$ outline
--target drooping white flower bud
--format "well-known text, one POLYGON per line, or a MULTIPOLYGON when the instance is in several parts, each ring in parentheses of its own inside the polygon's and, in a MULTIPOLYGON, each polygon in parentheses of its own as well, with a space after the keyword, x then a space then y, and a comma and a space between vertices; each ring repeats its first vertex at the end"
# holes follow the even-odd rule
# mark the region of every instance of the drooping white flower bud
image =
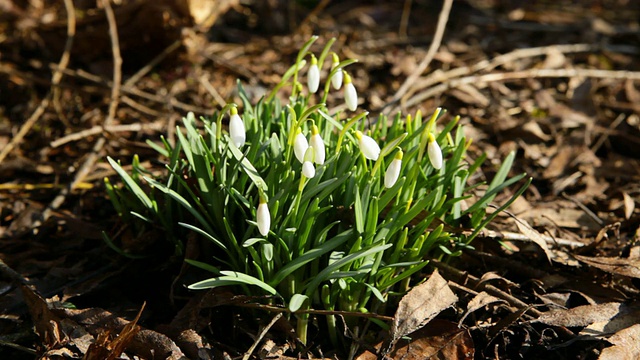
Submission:
POLYGON ((429 136, 427 150, 429 159, 433 167, 438 170, 442 168, 443 160, 442 151, 434 136, 430 132, 429 136))
POLYGON ((319 87, 320 77, 320 73, 316 57, 312 53, 311 58, 311 63, 309 69, 307 73, 307 83, 310 93, 316 93, 319 87))
POLYGON ((364 135, 361 131, 356 131, 355 135, 358 141, 359 146, 361 151, 365 157, 370 160, 377 160, 379 156, 381 150, 379 146, 374 139, 367 135, 364 135))
POLYGON ((246 135, 244 123, 239 115, 236 107, 232 107, 230 111, 229 132, 231 140, 238 148, 242 147, 245 143, 246 139, 246 135))
POLYGON ((257 209, 256 216, 256 220, 259 232, 263 236, 267 236, 269 232, 270 228, 271 219, 270 218, 270 212, 265 198, 261 194, 260 198, 260 202, 257 209))
POLYGON ((386 188, 390 188, 394 186, 397 181, 399 177, 402 164, 403 153, 402 150, 399 150, 390 164, 387 169, 384 180, 384 185, 386 188))
POLYGON ((350 75, 346 72, 344 72, 344 94, 345 102, 349 110, 354 111, 357 109, 357 105, 358 101, 357 92, 352 82, 350 75))
MULTIPOLYGON (((332 76, 331 81, 332 85, 335 90, 339 90, 341 88, 343 80, 343 74, 342 69, 338 69, 334 75, 332 76)), ((332 64, 331 69, 333 70, 339 63, 339 58, 337 54, 333 52, 332 57, 332 64)))
POLYGON ((315 153, 314 162, 319 165, 324 164, 325 158, 325 145, 321 136, 320 136, 318 127, 314 123, 312 126, 312 135, 309 141, 309 146, 313 147, 315 153))
POLYGON ((302 175, 307 178, 313 178, 315 175, 315 168, 313 164, 314 160, 314 148, 310 145, 305 153, 304 160, 302 167, 302 175))
POLYGON ((306 138, 302 133, 300 129, 301 128, 298 128, 296 136, 294 140, 294 153, 297 159, 302 163, 304 162, 304 156, 309 146, 309 145, 306 138))

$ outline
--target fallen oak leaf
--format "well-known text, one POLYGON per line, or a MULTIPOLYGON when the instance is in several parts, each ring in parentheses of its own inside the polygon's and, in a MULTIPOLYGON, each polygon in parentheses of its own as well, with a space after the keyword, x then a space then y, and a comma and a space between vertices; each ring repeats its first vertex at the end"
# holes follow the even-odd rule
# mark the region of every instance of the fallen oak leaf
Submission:
POLYGON ((599 360, 611 360, 632 359, 636 359, 640 358, 640 324, 636 324, 632 326, 619 331, 607 339, 608 342, 614 344, 614 346, 603 349, 598 359, 599 360))
POLYGON ((580 327, 587 326, 600 321, 606 321, 613 318, 620 313, 623 304, 618 302, 611 302, 602 304, 590 305, 584 305, 569 309, 552 310, 545 313, 533 321, 549 325, 571 327, 580 327))
POLYGON ((414 287, 400 300, 390 332, 391 342, 387 349, 387 353, 393 348, 399 339, 419 329, 425 325, 441 312, 455 304, 458 298, 449 287, 447 282, 439 273, 436 268, 427 281, 419 285, 414 287))
POLYGON ((635 278, 640 278, 640 259, 630 259, 614 257, 591 257, 579 255, 574 255, 579 261, 609 273, 635 278))

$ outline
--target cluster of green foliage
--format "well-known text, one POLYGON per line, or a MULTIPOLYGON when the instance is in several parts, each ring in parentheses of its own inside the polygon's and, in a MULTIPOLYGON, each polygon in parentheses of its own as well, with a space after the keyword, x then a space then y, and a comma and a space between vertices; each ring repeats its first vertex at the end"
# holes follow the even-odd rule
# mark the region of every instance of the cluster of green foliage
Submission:
MULTIPOLYGON (((305 342, 309 315, 299 311, 312 308, 352 312, 382 311, 390 295, 404 293, 410 286, 410 279, 428 263, 428 257, 457 256, 500 211, 487 214, 486 209, 497 193, 524 178, 524 174, 507 178, 515 155, 506 158, 480 196, 469 206, 462 205, 479 184, 469 185, 469 179, 485 161, 485 155, 471 162, 466 155, 469 143, 457 118, 437 126, 443 112, 438 108, 431 117, 397 115, 390 119, 381 115, 368 127, 367 111, 333 111, 325 103, 332 86, 344 88, 347 107, 354 109, 355 89, 345 68, 354 60, 338 61, 335 53, 321 96, 313 94, 333 40, 328 43, 317 58, 308 52, 316 37, 303 46, 296 61, 270 95, 252 105, 239 84, 242 114, 231 103, 211 119, 187 115, 177 130, 175 144, 162 138, 162 144, 148 143, 167 159, 165 175, 153 176, 141 166, 135 156, 130 174, 109 157, 110 163, 124 182, 120 187, 106 181, 111 200, 124 221, 136 223, 139 229, 149 226, 160 226, 180 249, 187 230, 213 242, 219 251, 207 263, 186 259, 189 263, 212 272, 213 277, 191 285, 190 289, 204 289, 222 286, 236 286, 238 292, 249 294, 272 294, 274 302, 287 306, 297 319, 298 337, 305 342), (275 94, 290 87, 290 95, 284 104, 275 94), (452 232, 445 229, 462 227, 463 218, 471 233, 452 232), (304 88, 297 79, 307 67, 308 87, 304 88), (224 130, 221 122, 228 112, 232 114, 229 131, 224 130)), ((525 183, 499 210, 504 209, 527 188, 525 183)), ((328 327, 335 328, 335 317, 327 316, 328 327)))

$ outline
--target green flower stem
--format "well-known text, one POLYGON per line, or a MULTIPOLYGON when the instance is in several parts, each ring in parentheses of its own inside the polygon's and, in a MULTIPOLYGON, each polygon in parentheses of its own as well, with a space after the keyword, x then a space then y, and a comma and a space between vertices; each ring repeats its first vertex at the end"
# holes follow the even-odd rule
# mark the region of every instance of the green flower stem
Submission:
MULTIPOLYGON (((318 65, 321 70, 322 68, 325 60, 333 44, 335 43, 336 39, 334 36, 333 38, 329 39, 329 40, 323 49, 319 57, 318 58, 318 65)), ((329 76, 328 81, 330 78, 329 76)))
POLYGON ((306 65, 306 60, 302 59, 299 63, 297 62, 293 65, 287 70, 278 84, 274 88, 266 98, 265 103, 272 103, 272 102, 280 89, 289 84, 288 79, 292 77, 298 66, 301 68, 306 65))
POLYGON ((222 120, 228 111, 233 107, 237 107, 238 106, 234 103, 227 103, 220 112, 217 118, 216 125, 216 138, 218 142, 218 144, 221 144, 222 136, 222 120))
POLYGON ((335 67, 330 71, 326 81, 325 83, 325 87, 323 92, 322 103, 326 103, 327 102, 328 94, 330 90, 331 82, 332 77, 339 71, 340 71, 347 66, 358 62, 358 60, 354 59, 348 59, 343 61, 342 61, 335 67))
POLYGON ((306 345, 307 343, 307 334, 309 317, 309 313, 302 313, 296 315, 297 319, 296 326, 296 332, 299 339, 302 343, 306 345))
POLYGON ((350 128, 354 126, 357 122, 368 115, 367 111, 364 112, 351 119, 349 119, 342 129, 338 137, 338 139, 335 147, 336 151, 336 154, 339 154, 344 137, 350 128))
POLYGON ((295 65, 293 77, 292 96, 294 98, 296 98, 298 90, 298 73, 302 66, 300 65, 303 60, 306 56, 310 47, 318 38, 318 36, 314 35, 303 45, 298 54, 295 65))

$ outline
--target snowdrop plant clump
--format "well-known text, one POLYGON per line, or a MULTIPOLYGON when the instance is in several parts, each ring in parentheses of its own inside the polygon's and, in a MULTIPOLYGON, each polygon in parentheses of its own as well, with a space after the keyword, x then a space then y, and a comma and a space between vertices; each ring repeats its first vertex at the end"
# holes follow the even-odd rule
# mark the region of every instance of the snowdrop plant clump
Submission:
MULTIPOLYGON (((194 234, 216 246, 215 257, 185 259, 191 264, 212 272, 211 277, 189 286, 193 290, 232 286, 234 292, 255 295, 270 295, 270 304, 286 307, 295 322, 299 339, 306 343, 310 309, 342 311, 351 330, 357 334, 360 318, 352 315, 363 312, 383 312, 389 298, 408 291, 412 279, 431 259, 459 255, 499 211, 488 214, 485 210, 498 192, 522 179, 524 175, 507 178, 515 154, 507 156, 489 184, 469 184, 469 180, 486 158, 470 159, 465 155, 469 145, 458 117, 442 122, 444 111, 437 109, 426 119, 419 110, 414 116, 397 114, 391 119, 381 115, 373 121, 366 110, 358 108, 358 97, 351 73, 344 70, 356 61, 349 59, 343 61, 333 52, 330 65, 326 60, 334 38, 316 55, 309 50, 318 38, 314 37, 301 48, 296 60, 274 91, 253 105, 238 84, 242 105, 229 104, 212 119, 196 117, 189 112, 177 129, 175 145, 163 139, 160 144, 149 142, 166 160, 166 172, 161 175, 153 175, 141 167, 136 157, 130 174, 113 159, 108 160, 123 180, 123 187, 106 182, 112 202, 125 221, 138 222, 138 228, 161 226, 175 243, 179 254, 187 235, 194 234), (290 89, 290 95, 284 102, 276 95, 285 89, 290 89), (344 103, 327 103, 329 93, 344 103), (299 83, 303 73, 307 76, 307 90, 299 83), (464 203, 474 192, 474 204, 464 203), (222 121, 229 117, 228 128, 222 121)), ((332 340, 337 343, 336 317, 327 314, 319 321, 326 321, 332 340)), ((498 210, 503 209, 525 189, 526 183, 498 210)))

